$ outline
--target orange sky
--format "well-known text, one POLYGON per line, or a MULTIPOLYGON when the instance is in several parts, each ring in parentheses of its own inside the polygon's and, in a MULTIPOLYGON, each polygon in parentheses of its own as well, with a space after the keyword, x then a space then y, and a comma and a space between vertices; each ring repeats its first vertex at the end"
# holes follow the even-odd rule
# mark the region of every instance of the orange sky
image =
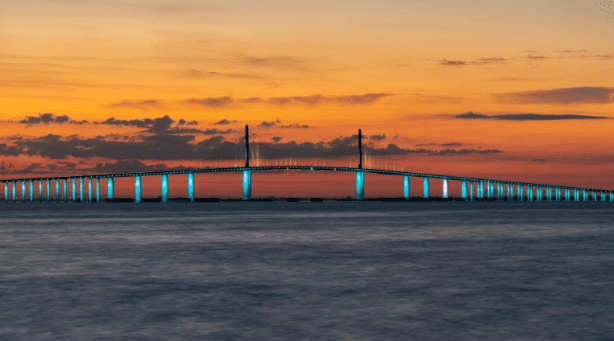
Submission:
MULTIPOLYGON (((163 1, 85 1, 57 0, 53 1, 0 2, 0 150, 0 178, 91 173, 156 167, 240 165, 244 151, 238 143, 245 125, 250 124, 254 152, 268 150, 256 155, 263 164, 292 158, 300 164, 354 165, 355 157, 337 159, 337 151, 355 143, 345 139, 362 129, 368 149, 365 164, 380 168, 401 168, 409 171, 614 189, 612 155, 614 140, 614 56, 612 2, 499 0, 495 1, 372 1, 349 0, 300 2, 274 1, 175 2, 163 1), (302 148, 304 154, 291 155, 293 141, 302 148)), ((367 194, 388 194, 383 183, 380 190, 367 186, 367 194)), ((305 194, 306 189, 297 189, 295 195, 305 194)))

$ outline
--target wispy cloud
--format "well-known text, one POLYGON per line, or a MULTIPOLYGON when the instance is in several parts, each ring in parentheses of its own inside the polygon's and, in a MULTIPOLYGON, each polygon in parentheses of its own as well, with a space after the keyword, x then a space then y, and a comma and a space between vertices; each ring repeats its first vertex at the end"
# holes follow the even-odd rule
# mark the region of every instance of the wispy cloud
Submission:
POLYGON ((138 108, 144 110, 154 108, 162 108, 162 101, 157 99, 147 99, 145 100, 125 100, 118 102, 113 102, 106 105, 110 108, 138 108))
POLYGON ((256 103, 264 103, 274 105, 285 106, 283 105, 297 104, 316 105, 324 103, 336 103, 344 105, 354 105, 371 104, 384 97, 393 96, 389 93, 367 93, 369 94, 338 96, 325 96, 320 94, 305 96, 275 97, 271 97, 267 99, 259 98, 249 98, 240 100, 241 103, 247 103, 251 104, 256 103))
POLYGON ((614 88, 598 87, 579 87, 575 88, 563 88, 548 90, 539 90, 523 92, 507 93, 497 94, 493 95, 496 101, 507 103, 537 103, 541 104, 545 103, 556 104, 599 104, 614 103, 614 88))
POLYGON ((446 60, 448 59, 439 60, 439 64, 445 66, 463 66, 478 65, 501 64, 508 64, 511 59, 492 57, 494 58, 482 58, 474 60, 469 61, 457 60, 446 60))
POLYGON ((184 103, 208 107, 211 108, 219 108, 231 106, 234 102, 234 99, 230 97, 207 97, 205 98, 193 98, 185 100, 184 103))
POLYGON ((542 121, 565 120, 578 120, 601 119, 608 119, 607 117, 597 116, 564 114, 560 115, 540 114, 526 113, 528 114, 514 114, 492 115, 477 114, 472 112, 470 112, 463 114, 455 115, 454 118, 461 119, 505 120, 510 121, 542 121))

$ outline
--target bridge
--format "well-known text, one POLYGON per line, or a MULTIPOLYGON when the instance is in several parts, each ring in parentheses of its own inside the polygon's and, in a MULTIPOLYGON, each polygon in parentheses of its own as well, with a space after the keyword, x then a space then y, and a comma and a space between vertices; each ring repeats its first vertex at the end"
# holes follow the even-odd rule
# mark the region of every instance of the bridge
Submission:
POLYGON ((356 201, 364 201, 364 173, 371 173, 403 177, 403 199, 409 199, 409 177, 422 178, 422 199, 432 198, 429 188, 432 179, 442 180, 442 193, 440 198, 449 199, 448 190, 449 181, 461 181, 461 200, 471 201, 476 200, 492 200, 543 201, 545 196, 545 201, 607 201, 614 201, 614 191, 601 189, 576 187, 476 178, 363 168, 362 163, 362 135, 359 129, 358 140, 359 158, 358 167, 294 166, 267 166, 251 167, 249 156, 249 129, 246 124, 245 138, 246 147, 245 167, 209 168, 198 168, 170 171, 163 171, 58 177, 11 179, 0 179, 0 186, 4 182, 4 201, 17 202, 17 184, 21 183, 21 201, 26 201, 26 184, 29 183, 29 202, 34 201, 34 183, 38 181, 39 201, 68 201, 67 190, 67 182, 72 181, 72 194, 69 199, 73 202, 100 202, 100 179, 107 179, 107 201, 114 201, 114 178, 134 177, 134 202, 141 202, 141 179, 145 176, 162 176, 160 201, 168 202, 168 175, 188 174, 188 200, 194 203, 194 175, 200 173, 242 172, 242 200, 251 201, 251 173, 261 171, 290 170, 355 172, 356 176, 356 201), (88 184, 88 197, 84 198, 84 179, 88 184), (55 182, 55 197, 51 198, 51 181, 55 182), (79 199, 76 195, 76 184, 79 180, 79 199), (43 183, 46 187, 46 198, 43 198, 43 183), (9 187, 12 187, 12 197, 9 197, 9 187), (92 190, 92 181, 95 188, 95 196, 92 190), (61 181, 63 189, 62 194, 60 190, 61 181))

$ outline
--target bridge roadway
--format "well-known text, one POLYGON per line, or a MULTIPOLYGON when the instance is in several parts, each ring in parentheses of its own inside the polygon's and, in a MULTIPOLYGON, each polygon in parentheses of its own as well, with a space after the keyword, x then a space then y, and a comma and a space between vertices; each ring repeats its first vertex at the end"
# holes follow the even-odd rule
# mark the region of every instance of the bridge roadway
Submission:
POLYGON ((554 189, 554 201, 566 200, 587 201, 588 193, 592 193, 592 200, 597 201, 597 193, 601 193, 601 201, 606 201, 606 194, 609 194, 609 201, 614 201, 614 192, 610 190, 574 187, 501 180, 419 173, 389 170, 342 167, 310 166, 263 166, 261 167, 199 168, 170 171, 158 171, 131 173, 36 178, 8 179, 0 180, 0 184, 4 183, 4 200, 16 202, 16 183, 22 183, 22 201, 26 201, 26 183, 30 182, 29 201, 33 201, 33 194, 34 182, 39 182, 39 200, 43 200, 43 182, 46 182, 46 201, 51 201, 50 192, 50 181, 55 181, 56 201, 62 200, 67 201, 67 182, 72 179, 72 192, 71 201, 84 201, 83 179, 88 180, 88 201, 92 202, 92 179, 96 190, 95 200, 100 202, 100 179, 107 178, 107 199, 114 199, 114 178, 129 177, 135 177, 135 202, 141 202, 141 177, 158 175, 162 175, 161 199, 162 203, 168 201, 168 175, 188 174, 188 197, 190 201, 194 202, 194 174, 203 173, 228 172, 243 172, 242 182, 243 188, 243 200, 251 200, 251 171, 289 170, 330 171, 356 172, 356 201, 364 200, 364 173, 369 173, 399 176, 404 176, 403 191, 403 198, 409 198, 409 177, 423 177, 423 198, 430 198, 429 187, 430 179, 441 179, 443 183, 442 198, 448 198, 448 182, 452 180, 461 182, 461 197, 469 201, 474 200, 474 182, 476 186, 476 198, 503 199, 505 186, 507 186, 507 198, 516 198, 520 201, 525 199, 529 201, 542 201, 545 189, 547 202, 553 200, 552 193, 554 189), (78 200, 76 196, 76 182, 79 178, 80 190, 78 200), (63 179, 63 197, 60 193, 60 183, 63 179), (9 198, 9 184, 12 184, 12 198, 9 198), (497 192, 495 195, 495 185, 497 185, 497 192), (514 196, 514 185, 517 189, 514 196), (526 186, 526 196, 524 191, 526 186), (571 197, 573 190, 573 200, 571 197))

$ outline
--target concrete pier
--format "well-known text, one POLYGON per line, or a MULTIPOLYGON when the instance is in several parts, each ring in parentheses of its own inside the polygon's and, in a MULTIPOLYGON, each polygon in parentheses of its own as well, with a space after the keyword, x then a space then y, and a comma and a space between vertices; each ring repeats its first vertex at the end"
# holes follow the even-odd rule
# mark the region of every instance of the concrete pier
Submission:
POLYGON ((82 202, 84 201, 84 197, 83 184, 83 177, 81 177, 79 178, 80 182, 80 188, 79 199, 80 197, 79 201, 82 202))
POLYGON ((466 200, 467 198, 467 181, 462 181, 461 186, 461 197, 466 200))
MULTIPOLYGON (((251 170, 244 170, 243 173, 243 197, 242 199, 246 201, 251 199, 251 170)), ((357 185, 356 190, 357 188, 357 194, 358 195, 359 187, 359 180, 360 180, 362 184, 362 176, 359 177, 359 173, 362 174, 361 172, 357 172, 356 177, 357 185)), ((358 200, 363 200, 361 199, 363 198, 359 199, 357 195, 357 201, 358 200)), ((360 194, 362 195, 362 189, 360 194)))
POLYGON ((92 203, 92 178, 88 178, 88 202, 92 203))
POLYGON ((8 182, 5 182, 4 196, 5 202, 6 202, 10 201, 8 199, 8 182))
POLYGON ((21 199, 24 203, 26 200, 26 181, 22 181, 22 197, 21 199))
POLYGON ((76 202, 76 178, 72 178, 72 202, 76 202))
POLYGON ((32 202, 33 202, 33 180, 30 180, 29 183, 29 201, 32 202))
POLYGON ((113 199, 114 197, 114 178, 110 177, 108 178, 107 179, 107 199, 113 199))
POLYGON ((100 202, 100 183, 99 178, 97 178, 95 179, 96 185, 96 202, 100 202))
POLYGON ((602 190, 601 193, 601 201, 605 201, 605 194, 602 190))
POLYGON ((470 201, 473 201, 474 199, 474 192, 473 187, 474 189, 473 182, 474 181, 470 181, 469 189, 469 193, 470 197, 469 196, 470 201))
POLYGON ((442 194, 443 198, 448 198, 448 179, 443 179, 443 187, 442 194))
POLYGON ((141 176, 135 176, 135 201, 136 203, 140 203, 141 201, 141 176))
POLYGON ((429 198, 429 179, 428 177, 424 177, 423 180, 423 198, 429 198))
POLYGON ((585 188, 583 191, 583 201, 587 201, 587 191, 585 188))
POLYGON ((163 176, 162 174, 161 185, 161 201, 164 202, 168 202, 168 175, 164 174, 163 176))
POLYGON ((63 188, 63 200, 66 201, 68 200, 67 193, 67 179, 64 179, 63 188))
POLYGON ((578 189, 574 189, 574 201, 579 201, 579 191, 578 189))
POLYGON ((597 194, 595 190, 592 190, 592 195, 593 201, 597 201, 597 194))
POLYGON ((55 184, 56 185, 55 187, 56 193, 55 200, 58 201, 60 200, 60 191, 59 187, 60 179, 56 179, 55 184))
POLYGON ((509 183, 507 183, 507 195, 508 201, 512 201, 513 199, 513 184, 509 183))
POLYGON ((13 184, 12 201, 15 202, 16 202, 16 182, 14 181, 11 183, 13 184))
MULTIPOLYGON (((357 173, 356 171, 356 201, 360 201, 364 200, 364 174, 362 171, 358 171, 357 173)), ((251 188, 250 190, 250 199, 251 197, 251 188)), ((251 183, 251 178, 250 180, 250 185, 251 183)))
POLYGON ((194 202, 194 175, 193 173, 189 173, 188 176, 188 195, 190 202, 194 202))
POLYGON ((48 178, 46 181, 46 201, 50 201, 50 181, 48 178))
MULTIPOLYGON (((409 198, 410 193, 410 189, 409 176, 407 176, 407 175, 403 177, 403 197, 405 198, 409 198)), ((466 184, 465 185, 466 187, 466 184)))
POLYGON ((38 200, 41 201, 43 200, 43 180, 39 180, 39 195, 38 200))

